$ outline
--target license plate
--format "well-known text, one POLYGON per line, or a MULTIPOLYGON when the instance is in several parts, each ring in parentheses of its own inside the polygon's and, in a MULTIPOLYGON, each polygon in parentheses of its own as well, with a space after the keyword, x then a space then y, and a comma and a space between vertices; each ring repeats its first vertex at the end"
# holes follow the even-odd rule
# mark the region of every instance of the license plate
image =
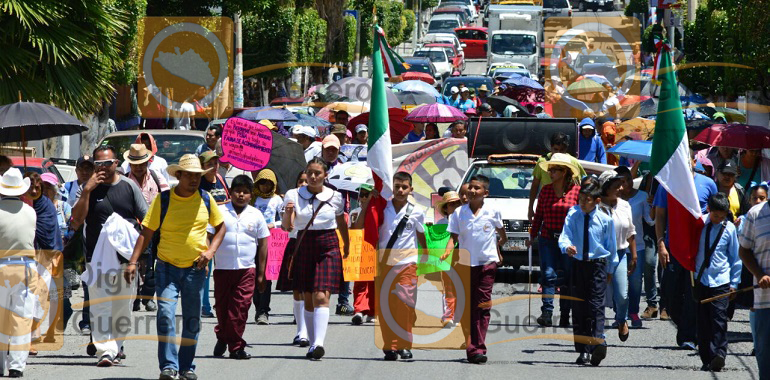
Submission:
POLYGON ((526 244, 524 239, 510 239, 508 240, 507 240, 503 247, 503 250, 508 251, 526 251, 527 249, 526 244))

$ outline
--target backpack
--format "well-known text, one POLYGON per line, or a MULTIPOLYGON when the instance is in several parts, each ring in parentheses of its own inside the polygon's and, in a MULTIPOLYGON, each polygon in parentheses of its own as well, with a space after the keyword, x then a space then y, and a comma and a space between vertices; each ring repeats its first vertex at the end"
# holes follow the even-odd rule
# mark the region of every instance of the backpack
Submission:
MULTIPOLYGON (((160 222, 156 231, 160 231, 162 225, 169 208, 170 200, 171 190, 167 190, 160 193, 160 208, 161 206, 160 222)), ((208 213, 210 213, 211 207, 211 200, 209 195, 206 191, 199 189, 199 193, 206 207, 208 213)))

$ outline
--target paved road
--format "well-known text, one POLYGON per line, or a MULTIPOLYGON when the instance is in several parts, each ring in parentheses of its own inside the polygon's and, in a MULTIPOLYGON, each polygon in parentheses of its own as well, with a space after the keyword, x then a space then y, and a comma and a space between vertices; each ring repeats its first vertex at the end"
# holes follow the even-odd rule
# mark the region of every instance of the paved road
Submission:
MULTIPOLYGON (((291 296, 287 293, 273 293, 271 326, 258 326, 251 321, 246 329, 245 338, 250 344, 249 350, 255 357, 248 361, 213 358, 211 354, 215 341, 213 330, 216 320, 206 318, 198 349, 198 374, 203 379, 225 379, 258 378, 265 376, 282 379, 298 379, 313 374, 315 379, 390 379, 394 377, 439 379, 460 378, 509 378, 513 373, 518 378, 536 377, 590 379, 602 378, 621 379, 657 378, 696 379, 714 378, 727 379, 758 379, 755 359, 749 355, 751 348, 747 312, 739 311, 730 326, 730 343, 726 371, 716 376, 697 371, 700 366, 697 352, 674 349, 674 327, 667 321, 647 321, 642 330, 632 330, 628 342, 620 343, 614 330, 608 331, 609 355, 600 368, 580 367, 572 363, 576 357, 571 342, 558 339, 559 334, 569 336, 571 330, 560 328, 535 328, 526 324, 527 300, 519 300, 495 306, 488 339, 490 362, 485 366, 471 365, 463 361, 465 351, 445 350, 414 350, 415 360, 409 363, 384 362, 380 351, 374 346, 374 325, 350 326, 348 317, 332 316, 326 344, 327 355, 321 362, 310 362, 304 358, 305 350, 287 344, 294 337, 295 327, 291 323, 291 296), (536 337, 543 334, 552 334, 557 337, 536 337)), ((106 378, 156 379, 158 375, 155 341, 129 341, 125 343, 127 358, 122 365, 110 368, 96 368, 96 359, 85 356, 85 346, 89 339, 76 333, 73 321, 66 330, 64 348, 55 352, 42 352, 36 357, 30 358, 26 373, 27 378, 91 379, 106 378)), ((419 289, 418 310, 438 305, 440 299, 436 291, 419 289)), ((134 314, 135 324, 141 326, 138 333, 143 335, 145 323, 149 322, 149 333, 155 333, 153 313, 141 312, 134 314)), ((523 285, 496 285, 494 299, 507 297, 522 289, 523 285)), ((533 300, 533 314, 537 315, 538 300, 533 300)))

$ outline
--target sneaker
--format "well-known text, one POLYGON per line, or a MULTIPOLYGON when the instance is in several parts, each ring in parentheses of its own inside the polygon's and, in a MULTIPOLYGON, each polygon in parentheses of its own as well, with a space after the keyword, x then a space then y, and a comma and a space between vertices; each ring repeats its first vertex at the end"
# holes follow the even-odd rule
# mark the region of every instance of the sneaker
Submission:
POLYGON ((363 314, 361 313, 357 313, 353 316, 352 320, 352 324, 355 325, 361 325, 363 322, 363 314))
POLYGON ((207 311, 202 311, 201 313, 201 317, 204 318, 215 318, 215 316, 211 311, 205 312, 207 311))
POLYGON ((660 320, 671 320, 670 316, 669 315, 665 309, 664 309, 660 311, 660 320))
POLYGON ((184 371, 179 372, 179 379, 192 380, 196 380, 198 379, 197 374, 195 374, 194 370, 188 370, 184 371))
POLYGON ((97 363, 97 367, 109 367, 113 365, 113 360, 109 355, 105 354, 100 359, 97 363))
POLYGON ((85 324, 78 326, 80 327, 80 331, 82 335, 90 335, 91 333, 91 328, 89 324, 85 324))
POLYGON ((488 359, 486 355, 481 354, 477 354, 472 357, 468 359, 469 363, 474 364, 482 364, 486 363, 488 359))
POLYGON ((371 316, 367 315, 365 318, 365 322, 368 323, 376 323, 377 321, 376 317, 375 316, 371 316))
POLYGON ((442 319, 441 322, 443 328, 452 328, 456 327, 456 323, 451 319, 442 319))
POLYGON ((165 368, 167 369, 163 369, 160 375, 159 380, 173 380, 177 379, 177 371, 173 369, 169 368, 165 368))
POLYGON ((146 311, 151 312, 157 311, 157 307, 156 303, 152 300, 150 300, 144 305, 146 311))
POLYGON ((630 315, 631 323, 631 327, 634 328, 641 328, 642 326, 642 321, 638 314, 632 314, 630 315))
POLYGON ((641 318, 646 319, 653 319, 658 317, 658 309, 657 307, 647 306, 647 307, 641 315, 641 318))
POLYGON ((681 350, 682 349, 691 350, 695 350, 696 348, 696 344, 692 342, 685 342, 680 345, 681 350))
POLYGON ((537 318, 537 322, 540 326, 547 327, 551 327, 553 323, 552 316, 552 314, 548 313, 543 313, 537 318))
POLYGON ((269 325, 269 319, 268 314, 264 313, 260 314, 259 314, 256 319, 256 324, 259 325, 269 325))
POLYGON ((337 315, 348 316, 352 316, 354 313, 354 308, 347 304, 338 304, 336 308, 336 313, 337 315))
POLYGON ((249 353, 245 352, 246 351, 242 349, 234 352, 231 352, 229 356, 231 359, 242 360, 246 360, 251 359, 252 356, 249 353))

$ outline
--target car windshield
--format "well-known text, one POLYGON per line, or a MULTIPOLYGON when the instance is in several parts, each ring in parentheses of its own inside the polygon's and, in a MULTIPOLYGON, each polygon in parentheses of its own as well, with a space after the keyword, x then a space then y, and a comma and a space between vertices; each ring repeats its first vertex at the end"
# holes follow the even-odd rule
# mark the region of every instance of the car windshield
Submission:
POLYGON ((529 55, 534 53, 536 45, 535 36, 531 35, 503 34, 497 34, 492 37, 491 48, 492 53, 505 55, 518 54, 524 54, 529 55))
POLYGON ((520 165, 511 164, 513 165, 473 165, 466 178, 466 182, 475 175, 483 175, 489 178, 489 197, 494 198, 528 198, 532 180, 534 166, 520 165))
POLYGON ((464 86, 469 88, 473 93, 478 94, 478 89, 482 84, 486 85, 487 89, 494 89, 494 84, 491 78, 485 77, 484 79, 478 78, 457 77, 457 79, 447 80, 444 86, 443 93, 446 96, 451 96, 451 87, 455 86, 459 87, 460 84, 465 85, 464 86))
POLYGON ((451 20, 433 20, 430 22, 428 30, 429 32, 441 30, 452 30, 456 28, 460 27, 458 20, 449 19, 451 20))
MULTIPOLYGON (((158 147, 157 155, 165 159, 169 164, 178 163, 182 155, 190 153, 194 154, 197 147, 206 141, 202 135, 178 134, 157 134, 153 135, 158 147)), ((131 144, 135 143, 136 135, 122 135, 120 136, 108 136, 102 141, 102 145, 111 145, 115 147, 120 157, 122 157, 122 152, 128 151, 131 144)))
POLYGON ((454 58, 455 56, 454 49, 450 47, 444 47, 444 49, 446 53, 449 58, 454 58))
POLYGON ((447 60, 445 53, 443 51, 435 50, 421 50, 423 51, 418 51, 414 53, 414 57, 425 57, 429 58, 431 62, 446 62, 447 60))
POLYGON ((409 71, 419 72, 431 74, 430 66, 424 63, 416 63, 408 62, 406 63, 410 65, 409 71))
POLYGON ((567 8, 569 7, 567 1, 568 0, 544 0, 543 3, 543 7, 546 8, 567 8))

